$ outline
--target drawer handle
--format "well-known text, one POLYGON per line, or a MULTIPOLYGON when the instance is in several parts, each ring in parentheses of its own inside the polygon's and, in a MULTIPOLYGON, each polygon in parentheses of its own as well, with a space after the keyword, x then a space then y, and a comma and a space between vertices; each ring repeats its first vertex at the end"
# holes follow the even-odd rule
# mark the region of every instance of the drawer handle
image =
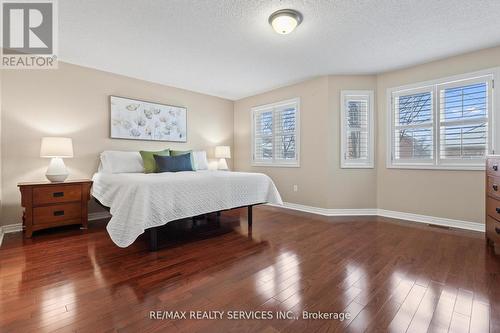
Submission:
POLYGON ((494 171, 498 171, 498 165, 496 164, 495 165, 494 164, 492 168, 494 171))
POLYGON ((58 211, 54 211, 53 214, 55 216, 63 216, 64 214, 64 210, 60 210, 58 211))
POLYGON ((54 192, 53 195, 53 197, 64 197, 64 192, 54 192))
POLYGON ((494 183, 492 187, 494 191, 497 191, 498 189, 498 185, 495 184, 494 183))
POLYGON ((496 227, 495 228, 495 232, 498 234, 500 234, 500 228, 496 227))
POLYGON ((500 207, 497 207, 496 210, 497 213, 500 214, 500 207))

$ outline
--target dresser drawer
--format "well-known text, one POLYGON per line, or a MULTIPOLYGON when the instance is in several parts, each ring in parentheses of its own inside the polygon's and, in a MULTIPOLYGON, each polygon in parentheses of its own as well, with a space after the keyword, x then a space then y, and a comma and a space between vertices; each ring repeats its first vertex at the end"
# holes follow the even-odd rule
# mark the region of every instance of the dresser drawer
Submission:
POLYGON ((500 222, 488 216, 486 222, 486 234, 488 238, 492 241, 496 243, 500 242, 500 222))
POLYGON ((82 196, 81 187, 80 185, 67 185, 55 186, 41 186, 33 189, 33 203, 35 206, 54 203, 59 203, 80 201, 82 196))
POLYGON ((487 194, 496 198, 500 199, 500 177, 487 176, 487 185, 486 183, 487 188, 487 194))
POLYGON ((487 215, 497 220, 500 220, 500 200, 491 197, 487 197, 486 211, 487 215))
POLYGON ((488 175, 500 177, 500 158, 488 158, 487 161, 487 173, 488 175))
POLYGON ((50 224, 59 222, 67 220, 71 220, 80 219, 81 215, 81 203, 80 202, 76 203, 59 204, 41 207, 37 207, 33 208, 33 225, 46 224, 50 224))

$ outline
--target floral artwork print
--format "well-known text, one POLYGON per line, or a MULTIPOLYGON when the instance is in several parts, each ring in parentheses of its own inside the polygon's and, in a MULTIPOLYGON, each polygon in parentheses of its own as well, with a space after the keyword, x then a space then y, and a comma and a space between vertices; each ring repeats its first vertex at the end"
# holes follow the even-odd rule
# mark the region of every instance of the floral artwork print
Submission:
POLYGON ((110 96, 111 114, 111 138, 164 141, 187 142, 187 108, 160 104, 159 104, 119 97, 110 96))

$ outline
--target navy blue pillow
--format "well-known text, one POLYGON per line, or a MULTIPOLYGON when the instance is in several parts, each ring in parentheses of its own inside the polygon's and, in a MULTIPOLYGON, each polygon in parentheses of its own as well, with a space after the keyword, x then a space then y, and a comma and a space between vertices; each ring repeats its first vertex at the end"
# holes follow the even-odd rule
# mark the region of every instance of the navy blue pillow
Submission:
POLYGON ((156 173, 168 172, 191 171, 194 171, 191 160, 191 153, 175 156, 167 156, 153 155, 156 163, 157 168, 156 173))

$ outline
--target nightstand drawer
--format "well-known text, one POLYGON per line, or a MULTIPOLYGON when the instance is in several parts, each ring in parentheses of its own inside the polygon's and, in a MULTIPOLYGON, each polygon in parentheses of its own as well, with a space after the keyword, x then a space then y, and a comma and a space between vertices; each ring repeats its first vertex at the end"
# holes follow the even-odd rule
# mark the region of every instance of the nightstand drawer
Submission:
POLYGON ((66 220, 70 220, 79 219, 81 216, 81 203, 80 202, 76 203, 72 203, 53 205, 41 207, 37 207, 33 208, 33 225, 46 224, 50 224, 55 223, 66 220))
POLYGON ((496 220, 495 220, 488 216, 486 222, 486 235, 491 241, 496 242, 500 242, 500 222, 496 220))
POLYGON ((41 205, 55 203, 59 203, 79 201, 81 200, 81 185, 62 185, 58 186, 41 186, 33 189, 33 205, 41 205))

